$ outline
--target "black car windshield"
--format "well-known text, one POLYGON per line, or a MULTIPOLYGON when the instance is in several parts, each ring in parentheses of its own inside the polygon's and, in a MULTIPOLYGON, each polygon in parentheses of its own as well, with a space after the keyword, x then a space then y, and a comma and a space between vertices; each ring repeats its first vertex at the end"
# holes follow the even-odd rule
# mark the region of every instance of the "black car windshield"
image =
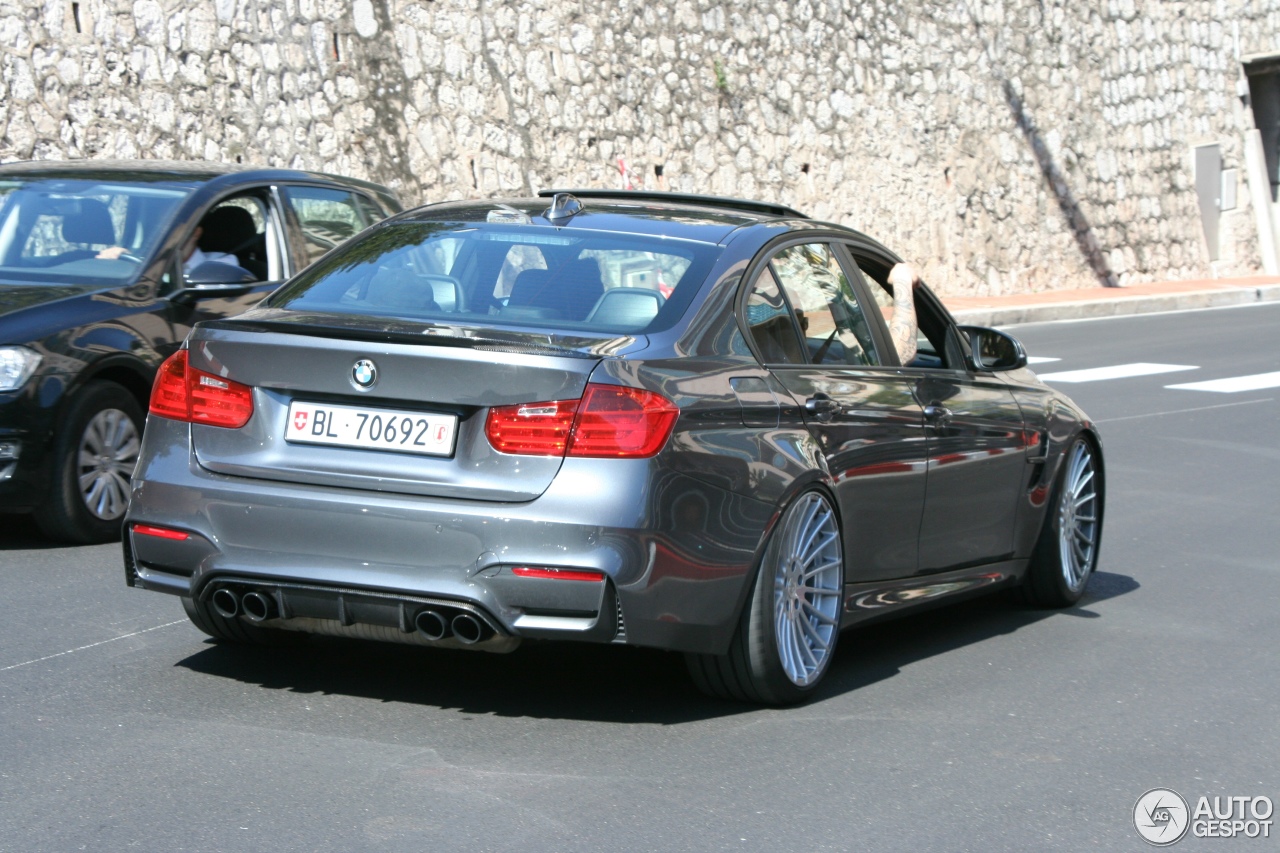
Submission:
POLYGON ((192 189, 181 184, 85 179, 47 179, 25 180, 0 179, 0 279, 53 284, 80 283, 111 285, 132 281, 162 236, 175 208, 192 189))
POLYGON ((536 327, 573 331, 642 334, 666 329, 682 315, 719 254, 719 246, 688 240, 500 222, 399 222, 380 227, 330 255, 269 298, 267 305, 291 310, 404 318, 449 324, 536 327))

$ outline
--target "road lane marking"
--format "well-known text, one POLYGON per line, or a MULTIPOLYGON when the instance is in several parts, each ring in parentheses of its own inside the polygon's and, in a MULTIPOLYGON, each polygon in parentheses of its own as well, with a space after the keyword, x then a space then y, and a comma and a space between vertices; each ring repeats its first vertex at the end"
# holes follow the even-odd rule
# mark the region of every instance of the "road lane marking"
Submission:
POLYGON ((1142 414, 1097 420, 1095 423, 1107 423, 1153 417, 1210 410, 1261 403, 1273 402, 1274 398, 1261 399, 1228 403, 1169 411, 1145 413, 1142 414))
POLYGON ((1196 366, 1150 363, 1131 363, 1088 369, 1053 373, 1037 374, 1041 380, 1074 383, 1144 376, 1200 369, 1196 366))
POLYGON ((1265 373, 1214 380, 1164 386, 1170 389, 1201 391, 1224 393, 1234 393, 1280 387, 1280 372, 1265 373))
POLYGON ((1039 364, 1056 362, 1061 361, 1061 358, 1054 357, 1032 356, 1028 356, 1028 364, 1039 364))
POLYGON ((24 662, 0 668, 0 672, 3 672, 78 652, 116 641, 136 636, 187 622, 187 620, 183 619, 141 630, 89 644, 24 662))

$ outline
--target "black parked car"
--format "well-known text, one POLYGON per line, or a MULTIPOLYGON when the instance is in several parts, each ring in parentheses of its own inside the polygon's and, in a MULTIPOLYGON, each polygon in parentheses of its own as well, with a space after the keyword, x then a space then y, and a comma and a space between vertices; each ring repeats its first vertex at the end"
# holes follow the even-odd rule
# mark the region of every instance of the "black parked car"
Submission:
POLYGON ((211 163, 46 161, 0 165, 0 512, 31 512, 44 533, 64 541, 93 542, 118 537, 152 382, 158 365, 179 347, 195 322, 240 313, 278 284, 360 230, 402 207, 385 187, 347 178, 287 170, 247 170, 211 163))

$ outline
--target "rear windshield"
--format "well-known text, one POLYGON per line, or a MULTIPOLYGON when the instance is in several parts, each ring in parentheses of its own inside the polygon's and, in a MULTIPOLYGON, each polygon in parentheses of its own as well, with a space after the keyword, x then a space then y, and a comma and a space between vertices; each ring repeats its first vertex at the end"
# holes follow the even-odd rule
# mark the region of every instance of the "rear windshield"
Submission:
POLYGON ((721 250, 717 246, 683 240, 564 229, 533 225, 421 222, 401 222, 377 228, 330 255, 270 297, 269 305, 293 310, 394 317, 451 323, 545 327, 557 329, 639 334, 668 328, 682 315, 721 250))
POLYGON ((34 180, 0 180, 0 277, 28 282, 117 284, 132 280, 160 241, 177 206, 190 193, 190 187, 152 182, 134 184, 111 180, 38 179, 34 180))

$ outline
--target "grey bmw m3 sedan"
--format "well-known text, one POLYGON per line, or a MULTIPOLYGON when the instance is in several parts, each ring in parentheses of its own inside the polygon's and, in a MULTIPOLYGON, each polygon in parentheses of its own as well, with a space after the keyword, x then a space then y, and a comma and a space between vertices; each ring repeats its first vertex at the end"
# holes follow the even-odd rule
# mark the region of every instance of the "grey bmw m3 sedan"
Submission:
POLYGON ((1033 605, 1063 607, 1077 603, 1097 563, 1104 503, 1103 456, 1095 425, 1068 398, 1037 380, 1018 341, 1000 331, 958 325, 927 287, 917 288, 918 353, 902 365, 889 336, 894 253, 863 234, 773 204, 667 193, 573 190, 528 199, 441 203, 394 216, 334 250, 242 316, 199 324, 158 373, 126 518, 125 571, 130 586, 178 595, 196 626, 221 641, 264 644, 300 632, 506 653, 526 639, 631 644, 684 652, 695 683, 711 695, 772 705, 811 697, 831 663, 842 629, 974 594, 1018 586, 1033 605))

